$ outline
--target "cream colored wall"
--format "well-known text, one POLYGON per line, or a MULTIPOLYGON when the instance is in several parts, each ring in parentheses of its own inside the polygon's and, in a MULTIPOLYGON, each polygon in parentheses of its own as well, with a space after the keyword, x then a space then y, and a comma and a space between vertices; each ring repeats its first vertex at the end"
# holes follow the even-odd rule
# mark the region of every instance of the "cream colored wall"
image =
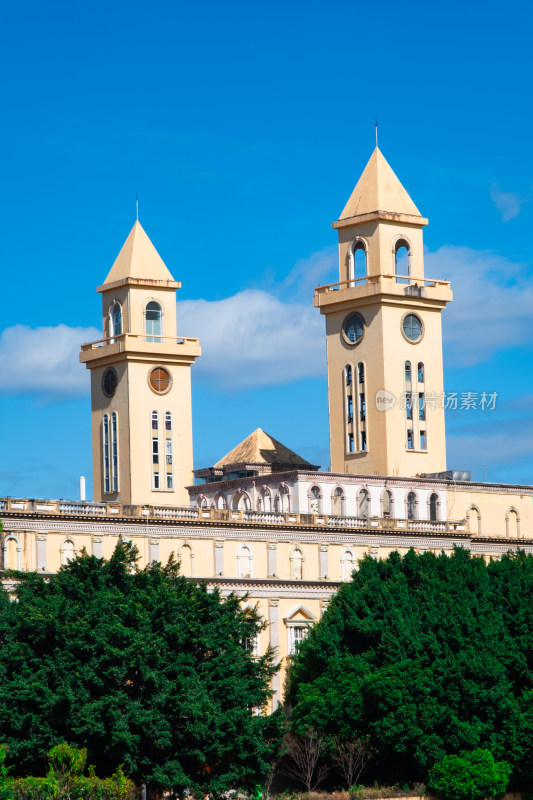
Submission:
POLYGON ((531 487, 518 488, 514 490, 509 487, 501 486, 494 487, 474 485, 470 488, 461 483, 461 486, 449 488, 447 492, 448 515, 456 515, 455 518, 466 518, 471 506, 475 506, 479 509, 481 517, 481 533, 476 535, 474 513, 470 512, 470 534, 483 537, 506 538, 516 538, 512 531, 507 531, 506 520, 509 510, 514 508, 518 512, 519 524, 519 538, 533 539, 533 499, 531 487))
POLYGON ((395 243, 400 238, 406 239, 411 244, 411 271, 412 277, 422 279, 424 275, 423 246, 423 232, 421 227, 412 226, 404 224, 400 225, 383 220, 373 220, 339 229, 339 281, 346 281, 350 279, 349 269, 351 258, 351 249, 354 239, 361 238, 367 243, 367 272, 368 276, 389 275, 395 274, 395 243))
POLYGON ((145 309, 148 302, 155 301, 162 305, 163 315, 163 324, 162 337, 177 337, 176 316, 176 290, 172 288, 150 287, 128 285, 119 287, 102 292, 102 307, 104 336, 108 337, 112 335, 109 329, 109 310, 116 300, 121 304, 123 316, 123 332, 142 335, 145 333, 145 309))
POLYGON ((118 382, 117 390, 112 398, 105 397, 102 387, 103 376, 109 366, 96 367, 91 370, 91 416, 92 438, 93 487, 94 500, 101 501, 105 499, 114 500, 120 499, 123 503, 131 503, 130 462, 128 454, 130 434, 129 395, 127 362, 122 361, 111 364, 117 372, 118 382), (116 411, 118 415, 118 433, 119 493, 104 494, 103 466, 103 418, 105 411, 110 415, 116 411))

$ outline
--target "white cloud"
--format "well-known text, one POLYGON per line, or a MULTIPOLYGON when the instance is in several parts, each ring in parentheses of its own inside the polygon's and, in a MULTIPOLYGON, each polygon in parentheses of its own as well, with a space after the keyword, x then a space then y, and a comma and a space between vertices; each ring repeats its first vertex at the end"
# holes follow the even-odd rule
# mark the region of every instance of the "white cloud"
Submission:
POLYGON ((78 352, 82 343, 101 339, 101 333, 95 328, 70 327, 61 324, 55 327, 40 327, 33 329, 25 325, 17 325, 4 329, 0 336, 0 393, 14 395, 37 394, 52 398, 59 398, 86 394, 89 390, 89 381, 85 368, 78 363, 78 352))
POLYGON ((179 302, 178 308, 180 333, 199 337, 203 354, 195 370, 195 377, 213 382, 216 387, 228 390, 238 390, 285 383, 303 378, 325 376, 325 337, 324 322, 317 310, 312 307, 311 300, 306 304, 284 303, 268 292, 257 290, 246 290, 219 301, 193 300, 179 302))
POLYGON ((491 189, 490 196, 496 207, 500 212, 502 216, 502 220, 506 222, 518 216, 520 212, 522 204, 526 203, 528 198, 521 198, 519 194, 515 192, 507 192, 501 191, 498 184, 494 184, 491 189))
POLYGON ((465 247, 445 246, 433 253, 427 252, 425 257, 426 267, 425 272, 428 277, 451 280, 454 299, 443 315, 444 341, 448 348, 447 355, 456 366, 470 366, 488 360, 495 352, 511 347, 532 345, 533 339, 533 283, 527 266, 487 252, 473 250, 465 247))

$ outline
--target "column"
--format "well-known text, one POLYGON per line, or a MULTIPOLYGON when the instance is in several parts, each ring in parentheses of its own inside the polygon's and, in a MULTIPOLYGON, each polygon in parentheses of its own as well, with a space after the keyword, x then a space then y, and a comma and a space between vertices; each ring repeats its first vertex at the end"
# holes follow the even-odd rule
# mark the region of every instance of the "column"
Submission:
POLYGON ((46 556, 47 546, 47 533, 42 532, 37 534, 37 570, 46 572, 47 568, 47 560, 46 556))
POLYGON ((224 572, 223 552, 224 542, 223 540, 216 540, 214 543, 214 572, 215 576, 222 576, 224 572))
POLYGON ((267 577, 277 577, 277 542, 267 542, 267 577))
MULTIPOLYGON (((279 617, 278 613, 279 599, 269 599, 269 620, 270 642, 275 651, 275 658, 279 658, 279 617)), ((272 677, 272 687, 273 691, 272 702, 272 708, 274 711, 281 702, 281 680, 279 671, 272 677)))
POLYGON ((328 544, 321 544, 319 547, 319 579, 326 579, 328 576, 328 544))

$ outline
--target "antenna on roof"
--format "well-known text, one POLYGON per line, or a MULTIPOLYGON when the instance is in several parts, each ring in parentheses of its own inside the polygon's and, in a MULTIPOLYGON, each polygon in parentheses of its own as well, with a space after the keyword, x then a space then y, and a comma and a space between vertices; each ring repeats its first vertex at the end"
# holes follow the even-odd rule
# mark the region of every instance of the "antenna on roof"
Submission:
POLYGON ((137 222, 139 219, 139 209, 138 196, 136 192, 136 216, 137 222))
POLYGON ((377 148, 378 146, 378 119, 376 115, 375 128, 376 147, 377 148))

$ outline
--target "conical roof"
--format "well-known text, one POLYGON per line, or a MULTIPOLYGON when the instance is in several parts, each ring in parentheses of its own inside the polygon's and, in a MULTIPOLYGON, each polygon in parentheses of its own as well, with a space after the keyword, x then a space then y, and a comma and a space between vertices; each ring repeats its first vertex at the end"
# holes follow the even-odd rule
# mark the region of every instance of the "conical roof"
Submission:
POLYGON ((379 149, 376 147, 347 203, 340 216, 340 220, 360 215, 378 212, 386 212, 420 217, 422 216, 379 149))
POLYGON ((214 467, 221 467, 231 464, 260 464, 291 467, 296 468, 308 468, 313 467, 310 463, 272 437, 262 430, 258 428, 224 457, 216 463, 214 467))
POLYGON ((173 277, 156 250, 154 246, 137 219, 105 280, 104 285, 131 278, 139 280, 156 281, 174 281, 173 277))

